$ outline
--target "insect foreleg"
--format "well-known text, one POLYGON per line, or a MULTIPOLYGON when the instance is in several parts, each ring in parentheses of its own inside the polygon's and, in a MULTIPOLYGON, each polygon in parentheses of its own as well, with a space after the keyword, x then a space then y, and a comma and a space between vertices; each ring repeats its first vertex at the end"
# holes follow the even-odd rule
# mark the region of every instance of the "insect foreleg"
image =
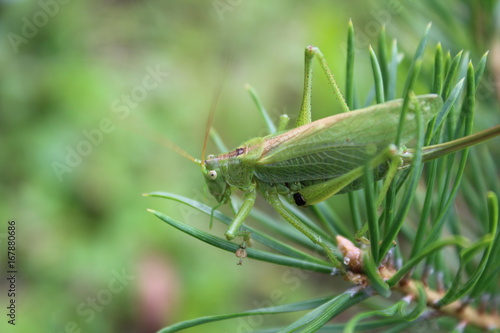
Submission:
POLYGON ((333 251, 322 239, 322 238, 309 228, 284 206, 279 197, 278 193, 270 193, 266 195, 266 200, 275 208, 277 212, 295 228, 305 235, 307 237, 314 243, 322 247, 328 257, 332 262, 337 269, 342 269, 342 265, 333 252, 333 251))
POLYGON ((219 207, 223 205, 223 203, 221 203, 213 207, 212 208, 210 215, 210 220, 209 227, 211 230, 213 223, 213 219, 214 213, 219 207))
POLYGON ((248 233, 240 232, 238 231, 240 227, 243 223, 245 219, 249 214, 254 205, 257 195, 255 187, 254 187, 245 192, 243 200, 244 200, 242 205, 237 213, 235 219, 231 223, 225 235, 228 240, 232 240, 237 236, 242 236, 240 235, 247 236, 245 239, 248 238, 248 233))

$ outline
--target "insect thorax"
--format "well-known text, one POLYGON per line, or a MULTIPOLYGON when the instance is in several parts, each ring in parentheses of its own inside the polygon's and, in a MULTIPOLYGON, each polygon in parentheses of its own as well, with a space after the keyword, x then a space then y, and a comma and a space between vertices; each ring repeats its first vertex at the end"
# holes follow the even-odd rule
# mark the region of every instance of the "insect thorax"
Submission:
POLYGON ((234 150, 228 153, 220 155, 217 157, 220 168, 228 184, 244 191, 254 187, 254 171, 256 162, 260 159, 263 149, 263 138, 255 138, 244 143, 234 150))

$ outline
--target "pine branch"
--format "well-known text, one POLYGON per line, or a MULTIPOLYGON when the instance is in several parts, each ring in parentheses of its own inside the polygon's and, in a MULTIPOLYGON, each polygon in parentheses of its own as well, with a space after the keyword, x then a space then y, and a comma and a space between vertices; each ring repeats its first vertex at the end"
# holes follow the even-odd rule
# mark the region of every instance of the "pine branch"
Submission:
MULTIPOLYGON (((472 307, 469 302, 457 300, 444 306, 439 306, 439 302, 447 293, 442 290, 436 290, 430 287, 425 281, 410 279, 400 278, 401 274, 394 266, 394 262, 386 261, 384 264, 378 267, 377 272, 379 278, 384 281, 390 281, 396 277, 398 282, 390 288, 394 291, 397 291, 408 297, 406 299, 417 302, 421 299, 420 289, 423 287, 426 306, 435 310, 441 315, 446 315, 457 319, 457 321, 463 325, 470 325, 485 330, 500 329, 500 316, 498 312, 489 313, 484 310, 484 306, 480 309, 472 307)), ((373 287, 373 278, 370 278, 365 271, 364 250, 356 246, 349 240, 341 236, 337 236, 338 246, 344 257, 344 263, 350 268, 345 275, 345 279, 356 285, 366 288, 373 287)), ((442 242, 442 245, 462 244, 464 240, 458 238, 442 242)))

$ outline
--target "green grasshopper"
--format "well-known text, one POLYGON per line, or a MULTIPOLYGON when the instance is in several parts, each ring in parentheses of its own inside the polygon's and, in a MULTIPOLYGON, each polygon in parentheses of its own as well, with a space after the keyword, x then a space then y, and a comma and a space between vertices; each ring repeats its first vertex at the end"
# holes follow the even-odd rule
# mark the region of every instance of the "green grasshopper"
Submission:
MULTIPOLYGON (((349 110, 319 48, 308 46, 306 50, 304 94, 301 108, 295 128, 285 131, 286 123, 280 124, 280 132, 256 138, 243 143, 230 152, 204 158, 208 131, 205 140, 201 160, 190 158, 200 166, 208 188, 219 204, 216 208, 230 201, 233 187, 244 192, 243 202, 225 235, 228 241, 242 235, 245 243, 249 238, 248 233, 238 231, 254 205, 258 191, 282 217, 316 244, 322 247, 333 264, 338 262, 331 248, 284 205, 282 198, 298 206, 308 206, 325 200, 334 194, 350 192, 363 187, 363 175, 367 166, 374 171, 374 180, 385 178, 388 184, 398 169, 411 163, 411 155, 394 145, 403 106, 403 99, 395 100, 354 111, 346 112, 311 122, 312 60, 316 55, 344 111, 349 110)), ((400 144, 404 145, 414 138, 417 128, 416 116, 421 116, 425 125, 435 116, 444 104, 438 95, 430 94, 410 98, 400 137, 400 144)), ((485 140, 500 134, 500 126, 469 137, 434 146, 424 147, 424 161, 438 157, 441 151, 448 153, 485 140), (426 150, 429 156, 426 160, 426 150)))

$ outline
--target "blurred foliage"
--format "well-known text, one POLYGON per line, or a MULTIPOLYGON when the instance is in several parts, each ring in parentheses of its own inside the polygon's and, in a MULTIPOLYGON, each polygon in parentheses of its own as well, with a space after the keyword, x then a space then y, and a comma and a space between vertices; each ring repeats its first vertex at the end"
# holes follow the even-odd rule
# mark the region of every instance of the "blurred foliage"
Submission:
MULTIPOLYGON (((279 267, 249 260, 240 268, 234 256, 206 246, 160 223, 145 210, 152 207, 208 232, 208 217, 170 202, 143 198, 141 193, 164 189, 211 204, 215 203, 206 196, 198 166, 152 141, 150 137, 159 133, 199 158, 209 106, 222 68, 228 64, 214 125, 230 147, 263 133, 263 124, 243 86, 248 82, 257 89, 273 118, 285 113, 295 116, 300 106, 304 46, 311 44, 321 47, 338 78, 344 77, 346 23, 351 18, 364 34, 355 75, 363 78, 370 69, 367 43, 375 44, 379 26, 385 12, 388 34, 404 41, 402 48, 414 49, 427 23, 432 19, 431 44, 441 40, 450 50, 469 49, 474 62, 488 49, 493 53, 482 85, 476 120, 478 129, 498 122, 498 3, 490 0, 483 8, 474 1, 409 2, 405 1, 334 1, 326 2, 252 1, 91 1, 79 2, 48 0, 34 1, 0 1, 0 62, 3 80, 0 86, 0 154, 2 163, 0 187, 2 220, 16 219, 18 231, 18 267, 17 324, 14 328, 1 319, 0 331, 50 332, 152 332, 168 324, 203 315, 268 306, 270 291, 280 295, 276 302, 289 302, 324 295, 324 286, 332 284, 330 277, 297 271, 285 277, 279 267), (457 25, 451 27, 436 8, 445 8, 457 25), (154 82, 151 72, 161 73, 154 82), (388 11, 396 3, 398 12, 388 11)), ((313 115, 317 120, 339 109, 322 75, 317 75, 313 92, 313 115)), ((229 321, 190 332, 233 332, 234 324, 229 321)), ((370 80, 357 79, 358 90, 368 92, 373 84, 370 80)), ((2 222, 0 244, 4 249, 7 227, 2 222)), ((339 206, 347 207, 344 195, 338 197, 339 206)), ((223 235, 223 228, 213 228, 210 233, 223 235)), ((430 76, 432 68, 421 69, 430 76)), ((498 148, 498 140, 488 146, 498 148)), ((282 322, 293 320, 285 315, 282 322)), ((2 277, 1 290, 6 282, 2 277)))

